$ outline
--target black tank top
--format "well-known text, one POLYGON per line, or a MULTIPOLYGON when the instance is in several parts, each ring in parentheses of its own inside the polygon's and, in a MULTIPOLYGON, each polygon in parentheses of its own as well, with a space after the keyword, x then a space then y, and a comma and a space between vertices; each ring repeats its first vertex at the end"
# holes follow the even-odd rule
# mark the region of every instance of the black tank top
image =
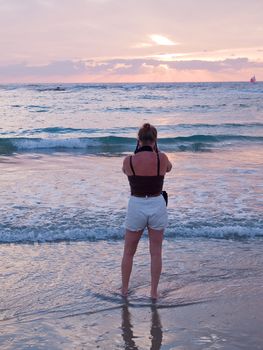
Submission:
POLYGON ((128 176, 128 180, 130 185, 131 192, 131 195, 142 197, 149 196, 156 196, 161 194, 163 188, 164 176, 160 175, 160 161, 159 154, 157 151, 157 175, 155 176, 144 176, 136 175, 133 167, 132 160, 132 156, 130 156, 130 165, 133 175, 128 176))

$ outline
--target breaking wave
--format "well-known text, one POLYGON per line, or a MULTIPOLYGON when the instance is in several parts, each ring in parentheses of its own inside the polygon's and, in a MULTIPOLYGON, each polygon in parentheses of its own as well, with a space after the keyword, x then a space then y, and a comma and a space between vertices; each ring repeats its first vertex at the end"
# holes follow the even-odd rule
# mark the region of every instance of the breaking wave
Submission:
MULTIPOLYGON (((64 229, 63 227, 50 230, 46 228, 33 227, 15 228, 2 228, 0 231, 0 243, 34 243, 49 242, 72 241, 92 241, 105 240, 110 241, 123 239, 124 235, 124 228, 107 227, 101 228, 100 227, 87 229, 77 227, 64 229)), ((165 237, 196 238, 198 237, 220 239, 237 239, 263 238, 263 227, 261 226, 252 227, 237 225, 235 225, 213 227, 209 226, 191 227, 168 228, 165 233, 165 237)))
MULTIPOLYGON (((78 150, 83 151, 88 154, 101 154, 105 153, 114 154, 121 152, 128 152, 132 151, 136 142, 136 138, 113 136, 103 136, 101 137, 89 137, 67 138, 47 138, 25 137, 0 138, 0 154, 9 154, 15 152, 40 151, 59 151, 74 152, 74 150, 78 150)), ((244 143, 263 143, 263 137, 259 136, 225 135, 193 135, 191 136, 187 136, 160 138, 158 141, 160 148, 166 151, 209 151, 216 146, 218 147, 241 142, 244 143)))

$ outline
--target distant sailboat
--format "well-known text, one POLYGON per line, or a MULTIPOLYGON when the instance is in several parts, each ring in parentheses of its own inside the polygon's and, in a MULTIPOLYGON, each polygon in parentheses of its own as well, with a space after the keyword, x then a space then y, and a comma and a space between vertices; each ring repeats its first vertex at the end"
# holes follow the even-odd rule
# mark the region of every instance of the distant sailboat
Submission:
POLYGON ((252 78, 251 76, 250 82, 252 83, 256 83, 256 79, 255 74, 252 78))

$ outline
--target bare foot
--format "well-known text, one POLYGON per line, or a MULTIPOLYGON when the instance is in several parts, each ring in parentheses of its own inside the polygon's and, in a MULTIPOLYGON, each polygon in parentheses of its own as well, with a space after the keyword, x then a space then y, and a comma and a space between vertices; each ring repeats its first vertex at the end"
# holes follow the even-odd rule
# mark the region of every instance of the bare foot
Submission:
POLYGON ((122 297, 127 298, 128 294, 128 290, 126 289, 122 289, 121 292, 122 297))
POLYGON ((151 292, 151 299, 156 301, 159 297, 159 294, 156 292, 151 292))

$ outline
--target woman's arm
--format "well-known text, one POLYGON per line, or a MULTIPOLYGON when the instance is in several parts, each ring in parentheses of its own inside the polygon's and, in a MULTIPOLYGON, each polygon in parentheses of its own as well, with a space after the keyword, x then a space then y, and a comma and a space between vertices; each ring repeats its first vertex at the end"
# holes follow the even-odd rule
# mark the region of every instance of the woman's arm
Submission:
POLYGON ((129 156, 126 156, 123 161, 122 169, 123 173, 127 175, 127 163, 129 156))
POLYGON ((167 168, 166 172, 170 172, 172 168, 172 164, 169 160, 167 156, 167 168))
POLYGON ((162 152, 159 153, 161 157, 160 160, 161 158, 161 167, 162 171, 161 169, 162 174, 165 174, 166 172, 170 172, 172 168, 172 164, 169 160, 166 154, 162 152))
POLYGON ((166 154, 164 152, 163 154, 165 159, 166 165, 166 170, 164 171, 169 172, 170 172, 172 168, 172 164, 169 160, 166 154))

